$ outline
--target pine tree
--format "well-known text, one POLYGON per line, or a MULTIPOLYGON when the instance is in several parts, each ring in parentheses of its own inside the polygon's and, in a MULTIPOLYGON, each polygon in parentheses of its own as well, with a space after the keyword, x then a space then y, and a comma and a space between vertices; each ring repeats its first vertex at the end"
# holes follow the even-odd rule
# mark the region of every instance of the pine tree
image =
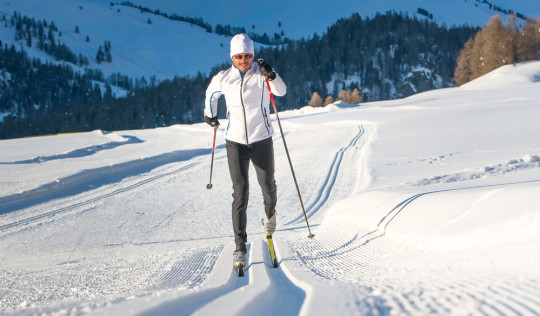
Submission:
POLYGON ((105 41, 104 44, 104 51, 105 49, 104 56, 104 60, 108 62, 111 62, 112 60, 111 51, 111 47, 112 45, 110 41, 105 41))
POLYGON ((99 46, 98 51, 96 56, 96 60, 99 65, 103 60, 104 62, 104 55, 102 46, 99 46))

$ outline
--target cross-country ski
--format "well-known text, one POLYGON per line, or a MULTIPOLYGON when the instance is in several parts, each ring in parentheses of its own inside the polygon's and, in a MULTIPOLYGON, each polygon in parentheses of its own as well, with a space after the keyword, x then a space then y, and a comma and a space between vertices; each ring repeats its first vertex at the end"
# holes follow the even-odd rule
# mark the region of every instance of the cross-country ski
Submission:
POLYGON ((274 268, 278 268, 278 260, 275 252, 272 235, 267 235, 266 238, 266 240, 268 247, 270 257, 272 266, 274 268))

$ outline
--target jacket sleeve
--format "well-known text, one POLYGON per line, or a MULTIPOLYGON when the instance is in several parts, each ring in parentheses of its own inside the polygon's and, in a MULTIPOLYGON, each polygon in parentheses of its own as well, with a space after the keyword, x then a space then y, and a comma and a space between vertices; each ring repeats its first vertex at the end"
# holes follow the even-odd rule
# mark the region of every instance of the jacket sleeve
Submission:
POLYGON ((220 73, 213 77, 206 91, 205 106, 204 111, 204 115, 209 117, 213 117, 217 116, 218 100, 222 94, 221 83, 221 73, 220 73))
POLYGON ((287 88, 287 87, 285 83, 276 71, 276 77, 274 80, 270 81, 269 82, 272 93, 277 96, 282 96, 286 94, 287 88))

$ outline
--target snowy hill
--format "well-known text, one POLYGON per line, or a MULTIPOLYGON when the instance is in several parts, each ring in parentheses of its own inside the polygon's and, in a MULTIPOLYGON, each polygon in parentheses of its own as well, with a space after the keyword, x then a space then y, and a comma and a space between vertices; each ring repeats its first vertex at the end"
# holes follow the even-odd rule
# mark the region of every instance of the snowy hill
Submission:
POLYGON ((167 0, 158 2, 150 0, 134 0, 130 2, 141 6, 173 13, 184 16, 199 17, 213 25, 220 24, 229 24, 233 26, 243 26, 249 31, 272 34, 283 30, 286 36, 295 39, 311 36, 315 33, 322 34, 326 28, 341 18, 347 18, 353 13, 358 13, 362 16, 371 17, 377 13, 384 13, 388 11, 399 12, 424 19, 426 15, 417 13, 419 8, 425 10, 437 23, 449 25, 462 25, 483 26, 493 14, 507 16, 496 8, 523 14, 527 16, 536 17, 540 16, 540 3, 533 0, 522 0, 518 1, 506 0, 483 1, 469 0, 454 0, 440 1, 418 0, 390 0, 378 1, 356 0, 345 0, 339 1, 339 6, 332 2, 322 0, 308 1, 303 0, 283 1, 270 1, 256 5, 247 0, 236 1, 234 5, 226 1, 217 0, 205 1, 202 7, 200 1, 193 0, 181 1, 167 0))
MULTIPOLYGON (((62 34, 60 40, 78 54, 84 54, 91 62, 89 67, 101 69, 107 76, 117 72, 135 78, 155 76, 159 79, 171 78, 177 75, 194 75, 198 72, 208 73, 211 68, 228 60, 228 49, 229 37, 208 33, 202 28, 189 23, 170 20, 162 16, 141 11, 132 7, 116 4, 108 0, 52 0, 46 1, 24 0, 0 0, 0 13, 9 17, 15 11, 28 17, 55 23, 62 34), (99 48, 106 40, 112 43, 112 63, 96 64, 95 57, 99 48), (77 27, 80 33, 74 32, 77 27)), ((348 17, 355 12, 370 17, 377 13, 391 10, 422 18, 427 18, 418 12, 419 7, 432 15, 434 21, 451 25, 467 25, 481 26, 486 23, 491 15, 499 13, 494 6, 534 17, 540 15, 540 2, 529 0, 512 1, 508 0, 492 0, 487 3, 470 0, 432 1, 415 0, 403 1, 341 1, 339 7, 328 1, 310 1, 300 0, 284 2, 270 1, 258 7, 247 1, 235 2, 234 7, 228 1, 159 1, 135 0, 130 3, 166 13, 193 18, 201 18, 214 27, 219 24, 245 28, 249 32, 274 34, 284 32, 284 36, 294 39, 311 36, 315 33, 321 34, 339 18, 348 17)), ((0 40, 5 44, 14 43, 14 29, 0 27, 0 40)), ((25 47, 30 54, 44 59, 51 59, 38 50, 25 47)), ((25 45, 20 40, 15 46, 25 45)))
POLYGON ((212 190, 207 190, 212 136, 211 128, 203 124, 181 125, 149 130, 84 133, 0 141, 0 313, 8 315, 47 314, 90 314, 201 315, 221 314, 382 315, 411 314, 466 315, 471 314, 536 315, 540 313, 540 252, 540 156, 539 93, 540 61, 503 67, 462 87, 431 91, 400 100, 369 103, 357 106, 339 103, 320 109, 309 108, 279 113, 315 238, 309 240, 280 135, 274 135, 278 192, 278 230, 274 236, 280 268, 270 267, 261 229, 262 199, 253 174, 248 217, 249 267, 245 278, 238 278, 231 269, 233 246, 230 219, 231 188, 223 137, 219 135, 216 150, 212 190))

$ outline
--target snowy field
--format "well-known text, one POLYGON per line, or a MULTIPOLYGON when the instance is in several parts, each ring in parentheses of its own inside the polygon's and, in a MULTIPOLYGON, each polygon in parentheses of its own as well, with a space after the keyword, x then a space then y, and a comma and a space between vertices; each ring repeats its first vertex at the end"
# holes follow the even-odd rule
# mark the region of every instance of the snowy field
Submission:
POLYGON ((149 130, 82 133, 0 141, 0 315, 58 314, 223 315, 540 315, 540 61, 503 67, 462 87, 433 91, 398 100, 355 105, 335 104, 322 109, 309 108, 279 113, 315 239, 310 240, 279 133, 275 137, 278 196, 278 229, 274 239, 281 268, 271 269, 260 222, 263 212, 262 198, 253 173, 248 216, 249 266, 245 278, 237 278, 232 269, 233 240, 230 215, 231 189, 222 134, 218 136, 211 191, 205 188, 209 180, 212 129, 202 123, 149 130))

